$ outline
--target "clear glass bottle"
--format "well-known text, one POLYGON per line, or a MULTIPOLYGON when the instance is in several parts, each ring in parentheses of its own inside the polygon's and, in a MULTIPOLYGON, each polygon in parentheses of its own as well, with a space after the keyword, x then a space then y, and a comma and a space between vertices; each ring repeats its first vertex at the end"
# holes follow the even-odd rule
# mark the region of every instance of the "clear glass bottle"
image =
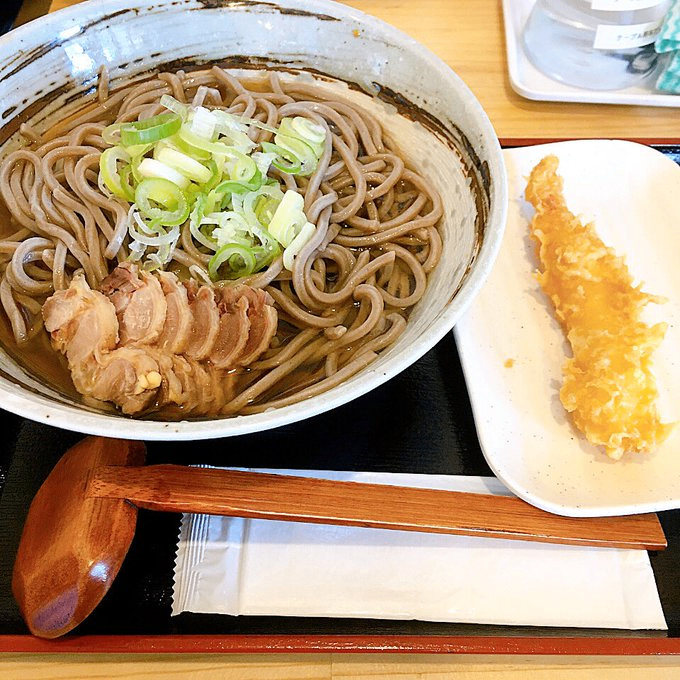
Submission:
POLYGON ((653 44, 672 0, 537 0, 527 21, 523 34, 523 44, 526 55, 537 68, 554 79, 576 87, 598 90, 615 90, 639 84, 656 71, 658 56, 654 50, 653 44))

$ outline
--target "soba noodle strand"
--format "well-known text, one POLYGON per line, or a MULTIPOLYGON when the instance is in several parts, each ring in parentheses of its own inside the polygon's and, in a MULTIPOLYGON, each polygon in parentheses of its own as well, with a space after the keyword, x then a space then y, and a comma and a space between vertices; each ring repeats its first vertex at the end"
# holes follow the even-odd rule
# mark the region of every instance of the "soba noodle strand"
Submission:
MULTIPOLYGON (((285 116, 303 116, 326 130, 325 147, 315 171, 307 178, 273 169, 269 173, 285 188, 302 192, 307 219, 316 225, 315 234, 297 255, 291 272, 284 269, 280 256, 268 268, 241 281, 269 292, 279 313, 279 327, 270 348, 249 368, 240 370, 241 389, 222 410, 224 414, 247 413, 288 405, 330 389, 366 366, 401 334, 410 308, 422 298, 431 272, 441 257, 442 239, 436 227, 442 215, 442 202, 425 177, 408 168, 399 153, 384 136, 380 123, 370 113, 326 87, 305 78, 285 78, 275 71, 246 79, 215 66, 192 72, 160 73, 117 86, 102 69, 97 92, 77 111, 45 130, 20 127, 28 146, 6 155, 0 168, 0 193, 10 217, 0 244, 0 301, 19 346, 40 326, 40 306, 53 291, 67 287, 76 270, 83 269, 91 286, 95 287, 129 254, 128 202, 102 192, 97 173, 100 153, 107 147, 101 133, 110 123, 145 119, 162 111, 159 98, 166 93, 183 103, 220 108, 275 128, 285 116)), ((185 278, 194 274, 203 285, 211 255, 193 236, 186 223, 169 267, 185 278)), ((272 132, 252 126, 249 133, 254 142, 271 141, 272 132)))

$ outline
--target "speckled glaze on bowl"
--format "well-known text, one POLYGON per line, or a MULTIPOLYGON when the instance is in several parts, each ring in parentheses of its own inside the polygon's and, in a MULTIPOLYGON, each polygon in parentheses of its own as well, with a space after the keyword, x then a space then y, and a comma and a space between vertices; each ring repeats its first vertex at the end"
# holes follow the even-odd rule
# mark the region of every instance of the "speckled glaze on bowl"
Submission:
POLYGON ((505 171, 498 141, 487 117, 474 96, 448 66, 417 42, 381 21, 346 6, 324 0, 292 0, 257 2, 226 0, 92 0, 36 20, 0 38, 0 141, 12 148, 20 121, 29 121, 38 128, 75 107, 83 95, 93 96, 98 70, 105 64, 112 82, 164 66, 176 69, 212 61, 238 68, 282 68, 286 77, 310 78, 308 71, 324 74, 326 85, 375 113, 411 164, 429 176, 442 196, 445 208, 442 230, 445 247, 442 261, 431 276, 426 294, 413 311, 403 335, 373 363, 340 386, 294 405, 257 414, 201 421, 161 422, 106 414, 81 405, 39 382, 2 350, 0 354, 0 407, 31 419, 78 432, 152 440, 213 438, 264 430, 307 418, 348 402, 383 383, 420 358, 450 330, 480 288, 499 249, 505 221, 507 193, 505 171))

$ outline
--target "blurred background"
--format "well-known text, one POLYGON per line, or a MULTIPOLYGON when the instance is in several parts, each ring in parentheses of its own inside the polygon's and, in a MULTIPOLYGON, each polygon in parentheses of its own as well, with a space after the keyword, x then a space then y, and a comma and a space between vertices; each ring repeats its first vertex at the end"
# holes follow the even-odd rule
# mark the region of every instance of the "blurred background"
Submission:
POLYGON ((0 33, 5 33, 13 27, 23 24, 37 17, 47 13, 51 0, 0 0, 0 33))

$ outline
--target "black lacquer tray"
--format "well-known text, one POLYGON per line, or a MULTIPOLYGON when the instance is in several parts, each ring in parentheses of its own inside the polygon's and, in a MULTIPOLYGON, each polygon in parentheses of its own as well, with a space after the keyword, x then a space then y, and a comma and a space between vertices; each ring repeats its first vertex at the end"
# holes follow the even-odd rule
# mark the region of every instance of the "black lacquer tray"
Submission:
MULTIPOLYGON (((0 647, 0 651, 383 651, 449 651, 485 653, 680 653, 680 510, 659 514, 668 542, 668 549, 650 555, 669 631, 637 631, 519 627, 378 620, 268 617, 236 617, 185 613, 175 617, 170 615, 174 561, 180 515, 140 511, 136 535, 123 567, 112 588, 94 614, 65 640, 45 643, 29 636, 11 594, 11 573, 23 521, 33 495, 64 451, 83 436, 46 426, 0 411, 0 647)), ((431 352, 388 383, 349 404, 306 421, 262 433, 198 442, 148 442, 148 463, 210 464, 224 466, 377 471, 431 474, 492 475, 480 449, 453 334, 448 334, 431 352)), ((680 163, 680 147, 659 147, 665 153, 680 163)))

